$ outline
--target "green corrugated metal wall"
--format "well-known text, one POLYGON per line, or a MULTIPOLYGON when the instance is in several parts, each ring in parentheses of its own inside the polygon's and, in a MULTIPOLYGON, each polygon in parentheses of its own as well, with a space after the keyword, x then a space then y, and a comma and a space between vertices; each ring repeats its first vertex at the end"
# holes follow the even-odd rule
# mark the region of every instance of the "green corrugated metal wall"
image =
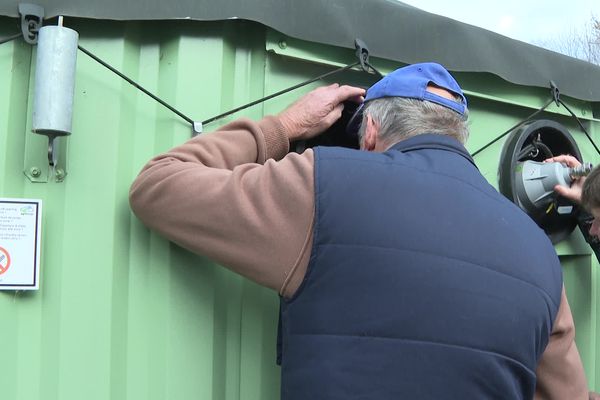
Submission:
MULTIPOLYGON (((0 46, 0 197, 42 198, 44 205, 40 290, 36 292, 0 292, 0 344, 4 360, 0 380, 0 398, 25 400, 118 399, 278 399, 279 372, 274 362, 278 296, 170 243, 145 228, 129 211, 127 199, 128 187, 147 159, 191 137, 188 124, 79 52, 72 137, 60 140, 61 162, 66 163, 67 177, 60 183, 47 179, 46 139, 30 133, 35 50, 20 40, 0 46), (34 183, 24 173, 37 166, 43 173, 34 183)), ((66 25, 79 31, 81 44, 194 119, 201 120, 353 61, 353 51, 289 39, 260 25, 243 21, 211 22, 118 22, 67 20, 66 25)), ((490 74, 455 74, 470 99, 472 137, 468 149, 476 150, 546 102, 549 94, 547 90, 511 85, 490 74)), ((591 386, 596 388, 600 351, 596 342, 597 263, 578 231, 556 247, 564 266, 566 284, 578 331, 577 339, 591 386)), ((240 115, 258 119, 264 114, 276 113, 306 89, 270 101, 206 127, 209 131, 240 115)), ((563 123, 574 135, 586 160, 600 162, 576 124, 563 111, 552 107, 545 116, 563 123)), ((491 183, 497 184, 497 172, 502 140, 476 157, 479 167, 491 183)), ((571 100, 567 103, 586 121, 594 139, 600 143, 600 121, 592 119, 592 104, 571 100)), ((331 80, 367 86, 375 78, 359 72, 347 72, 331 80)), ((18 27, 14 19, 0 18, 0 38, 15 33, 18 27)), ((385 73, 399 65, 385 60, 372 61, 385 73)))

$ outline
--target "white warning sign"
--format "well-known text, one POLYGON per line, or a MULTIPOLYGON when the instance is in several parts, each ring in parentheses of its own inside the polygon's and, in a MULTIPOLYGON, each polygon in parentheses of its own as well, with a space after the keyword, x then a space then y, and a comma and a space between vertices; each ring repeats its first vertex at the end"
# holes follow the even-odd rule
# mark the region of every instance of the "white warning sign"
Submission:
POLYGON ((39 272, 42 206, 41 200, 0 198, 0 290, 35 290, 39 288, 39 272))

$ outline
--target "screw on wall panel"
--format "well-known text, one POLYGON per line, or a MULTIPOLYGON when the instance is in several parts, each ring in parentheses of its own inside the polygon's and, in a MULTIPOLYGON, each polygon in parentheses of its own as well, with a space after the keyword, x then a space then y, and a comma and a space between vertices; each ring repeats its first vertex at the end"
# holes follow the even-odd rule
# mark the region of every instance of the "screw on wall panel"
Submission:
POLYGON ((281 49, 286 49, 287 47, 287 42, 284 40, 280 40, 278 44, 281 49))
POLYGON ((56 169, 55 176, 57 182, 61 182, 63 181, 65 177, 65 173, 64 170, 60 169, 56 169))
POLYGON ((41 175, 41 171, 40 169, 36 167, 32 167, 30 170, 30 173, 32 177, 36 177, 36 178, 40 176, 41 175))

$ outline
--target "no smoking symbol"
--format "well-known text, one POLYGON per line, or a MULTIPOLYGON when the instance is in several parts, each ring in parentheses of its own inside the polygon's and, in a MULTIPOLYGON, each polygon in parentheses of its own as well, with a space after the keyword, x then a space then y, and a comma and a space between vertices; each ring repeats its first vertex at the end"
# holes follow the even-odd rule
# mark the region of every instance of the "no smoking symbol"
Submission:
POLYGON ((1 275, 7 271, 11 264, 11 260, 8 251, 1 247, 0 248, 0 275, 1 275))

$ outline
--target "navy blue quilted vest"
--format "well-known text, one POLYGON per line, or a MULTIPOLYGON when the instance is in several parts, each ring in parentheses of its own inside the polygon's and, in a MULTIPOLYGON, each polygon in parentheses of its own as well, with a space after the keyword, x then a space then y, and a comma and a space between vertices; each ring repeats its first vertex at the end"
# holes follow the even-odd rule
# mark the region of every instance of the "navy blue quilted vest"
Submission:
POLYGON ((282 300, 280 333, 282 377, 282 400, 492 399, 532 399, 535 388, 537 364, 547 344, 560 301, 562 277, 559 261, 548 238, 524 213, 490 186, 479 172, 465 148, 452 138, 436 135, 421 135, 401 142, 385 153, 371 153, 339 148, 315 148, 315 193, 316 215, 312 255, 305 279, 293 299, 282 300))

